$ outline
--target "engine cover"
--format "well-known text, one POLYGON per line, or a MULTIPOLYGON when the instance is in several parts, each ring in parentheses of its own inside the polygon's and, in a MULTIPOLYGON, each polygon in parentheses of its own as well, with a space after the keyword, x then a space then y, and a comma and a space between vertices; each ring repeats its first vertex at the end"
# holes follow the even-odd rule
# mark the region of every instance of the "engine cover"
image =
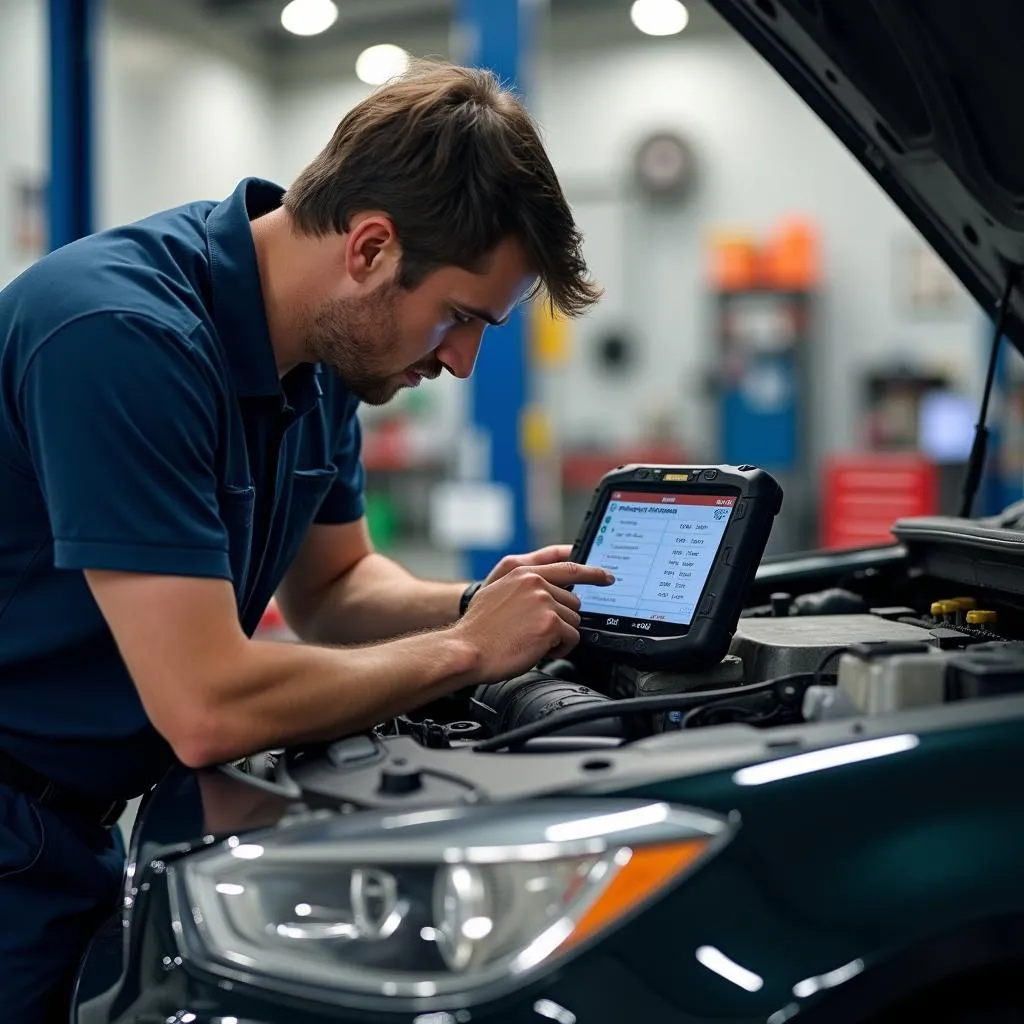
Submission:
POLYGON ((816 671, 828 650, 852 644, 890 641, 929 642, 933 640, 931 633, 923 628, 887 620, 868 614, 801 616, 742 620, 731 644, 731 653, 742 659, 747 682, 756 682, 794 673, 816 671))

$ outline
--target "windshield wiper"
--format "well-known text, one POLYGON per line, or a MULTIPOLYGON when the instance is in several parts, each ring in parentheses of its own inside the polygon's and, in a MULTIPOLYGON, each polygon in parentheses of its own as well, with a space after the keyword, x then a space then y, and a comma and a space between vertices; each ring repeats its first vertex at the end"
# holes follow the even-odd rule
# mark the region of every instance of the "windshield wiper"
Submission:
POLYGON ((1011 298, 1020 268, 1016 265, 1011 265, 999 306, 976 430, 967 466, 963 489, 960 517, 971 518, 975 498, 979 487, 986 460, 989 432, 987 425, 989 404, 994 385, 995 374, 1011 298))

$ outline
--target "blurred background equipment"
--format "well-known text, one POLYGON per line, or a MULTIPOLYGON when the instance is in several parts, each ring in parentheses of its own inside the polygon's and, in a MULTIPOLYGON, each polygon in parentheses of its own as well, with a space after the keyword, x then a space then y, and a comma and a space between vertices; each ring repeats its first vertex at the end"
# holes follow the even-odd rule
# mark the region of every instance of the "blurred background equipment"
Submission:
POLYGON ((719 235, 712 240, 710 270, 713 307, 713 328, 717 342, 717 365, 713 375, 718 394, 719 461, 736 465, 749 462, 767 469, 781 480, 787 495, 786 514, 775 527, 769 551, 799 548, 814 526, 813 492, 807 485, 805 469, 817 455, 812 444, 811 401, 815 339, 814 313, 821 275, 817 230, 807 221, 789 218, 779 223, 765 242, 745 235, 719 235))

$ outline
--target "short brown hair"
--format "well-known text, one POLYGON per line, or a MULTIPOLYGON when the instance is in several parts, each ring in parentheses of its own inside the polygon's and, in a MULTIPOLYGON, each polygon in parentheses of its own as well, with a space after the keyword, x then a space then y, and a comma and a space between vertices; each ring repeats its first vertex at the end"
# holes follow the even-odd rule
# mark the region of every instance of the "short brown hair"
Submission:
POLYGON ((582 236, 533 122, 521 102, 488 71, 429 61, 414 61, 406 73, 375 91, 344 117, 327 146, 299 176, 285 196, 284 204, 299 231, 319 236, 347 230, 351 216, 362 210, 384 210, 394 222, 403 250, 400 284, 413 288, 432 270, 448 265, 478 271, 489 253, 507 236, 519 238, 554 309, 567 316, 578 316, 601 296, 591 279, 581 250, 582 236))

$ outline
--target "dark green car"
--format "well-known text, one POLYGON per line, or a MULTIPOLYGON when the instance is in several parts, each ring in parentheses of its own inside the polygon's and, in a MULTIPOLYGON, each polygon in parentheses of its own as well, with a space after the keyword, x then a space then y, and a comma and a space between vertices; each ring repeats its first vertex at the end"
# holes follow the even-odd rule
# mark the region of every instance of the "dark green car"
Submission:
MULTIPOLYGON (((487 690, 461 694, 363 735, 318 748, 274 753, 215 771, 174 773, 149 797, 133 842, 122 917, 97 939, 82 968, 73 1019, 79 1023, 298 1024, 326 1021, 529 1024, 844 1021, 1024 1021, 1024 643, 1024 508, 985 520, 939 517, 894 523, 894 544, 875 549, 768 560, 749 584, 727 659, 695 676, 680 665, 643 671, 608 645, 487 690)), ((711 0, 715 8, 768 59, 906 213, 1014 345, 1024 347, 1024 309, 1016 268, 1024 259, 1024 154, 1017 127, 1024 63, 1018 55, 1024 10, 1006 0, 711 0)))

